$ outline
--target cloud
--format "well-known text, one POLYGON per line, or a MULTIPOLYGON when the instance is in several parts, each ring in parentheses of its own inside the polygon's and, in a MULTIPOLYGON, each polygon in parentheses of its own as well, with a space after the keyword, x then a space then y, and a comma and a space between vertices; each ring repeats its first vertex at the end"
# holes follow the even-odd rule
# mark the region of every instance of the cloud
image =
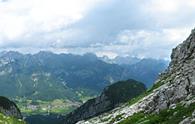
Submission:
POLYGON ((193 26, 195 26, 193 22, 195 21, 195 17, 193 17, 193 13, 195 13, 195 4, 194 0, 190 0, 187 2, 184 0, 149 0, 151 1, 144 4, 143 10, 150 15, 152 15, 157 22, 159 26, 166 28, 183 27, 193 28, 193 26))
POLYGON ((121 43, 121 47, 123 48, 118 49, 118 53, 120 53, 120 55, 128 55, 128 54, 137 56, 138 57, 142 58, 147 56, 148 57, 156 58, 161 59, 159 58, 164 58, 168 59, 168 56, 166 55, 170 55, 171 51, 171 50, 175 45, 180 43, 180 42, 185 40, 189 33, 188 29, 185 29, 185 31, 182 27, 182 29, 164 29, 159 31, 143 30, 128 30, 121 32, 118 36, 118 43, 121 43), (120 49, 123 49, 123 51, 120 51, 120 49))
POLYGON ((30 1, 22 0, 7 0, 9 1, 1 2, 0 5, 0 32, 1 42, 6 41, 11 43, 12 41, 15 42, 19 39, 26 39, 37 34, 48 33, 53 32, 63 27, 64 28, 73 23, 79 20, 84 16, 85 12, 91 8, 94 4, 98 2, 98 0, 94 0, 92 3, 90 0, 70 0, 72 1, 66 0, 28 0, 30 1))
POLYGON ((184 40, 190 32, 194 25, 195 19, 194 12, 195 14, 195 4, 194 0, 184 1, 186 0, 149 0, 145 1, 141 0, 105 0, 107 1, 99 0, 39 0, 0 0, 0 49, 11 49, 31 52, 41 50, 47 50, 61 52, 69 52, 77 54, 88 52, 93 52, 102 55, 116 56, 116 55, 161 58, 168 58, 172 48, 184 40))

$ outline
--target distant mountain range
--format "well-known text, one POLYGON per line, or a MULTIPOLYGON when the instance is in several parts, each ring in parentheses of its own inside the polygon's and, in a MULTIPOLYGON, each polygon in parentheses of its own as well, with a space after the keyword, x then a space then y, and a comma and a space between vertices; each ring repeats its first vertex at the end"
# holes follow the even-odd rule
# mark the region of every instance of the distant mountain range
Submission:
POLYGON ((16 52, 11 51, 9 52, 0 52, 0 94, 9 97, 14 98, 19 97, 31 99, 51 100, 56 99, 67 99, 72 101, 76 101, 83 100, 87 96, 94 96, 100 93, 105 87, 114 82, 121 80, 131 79, 130 78, 143 82, 147 87, 151 86, 154 81, 158 76, 159 72, 162 72, 167 66, 168 62, 163 60, 145 59, 133 59, 129 62, 125 62, 126 60, 115 63, 109 63, 104 61, 100 58, 93 54, 89 53, 84 55, 62 54, 56 54, 49 52, 40 52, 36 54, 23 54, 16 52))
POLYGON ((147 58, 139 59, 141 58, 127 56, 125 57, 118 56, 112 59, 111 59, 106 56, 102 56, 104 57, 100 57, 101 60, 107 63, 113 64, 117 64, 123 67, 124 69, 124 73, 129 76, 129 78, 138 80, 139 81, 144 82, 147 87, 151 87, 152 86, 154 81, 158 78, 159 73, 163 71, 168 65, 169 61, 168 60, 156 59, 147 58))
POLYGON ((118 56, 112 59, 106 56, 102 56, 104 57, 100 57, 101 60, 111 64, 127 65, 130 65, 135 64, 141 61, 142 59, 135 57, 125 56, 127 57, 118 56))

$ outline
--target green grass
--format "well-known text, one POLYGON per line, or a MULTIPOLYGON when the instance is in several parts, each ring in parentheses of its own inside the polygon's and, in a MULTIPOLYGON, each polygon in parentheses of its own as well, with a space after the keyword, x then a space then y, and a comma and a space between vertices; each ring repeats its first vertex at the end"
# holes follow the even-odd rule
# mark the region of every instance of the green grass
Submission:
POLYGON ((23 99, 25 100, 16 101, 17 104, 21 111, 24 115, 32 115, 41 114, 45 114, 49 112, 49 113, 58 114, 63 114, 63 115, 68 113, 73 110, 79 106, 79 103, 74 103, 70 101, 66 100, 58 99, 56 99, 52 101, 33 100, 29 100, 23 99))
POLYGON ((26 122, 22 121, 24 120, 13 118, 15 117, 4 116, 4 115, 0 113, 0 124, 26 124, 26 122))
POLYGON ((178 124, 180 122, 185 118, 183 117, 191 117, 192 113, 195 109, 195 103, 187 107, 186 107, 179 105, 174 109, 169 109, 163 110, 158 114, 146 114, 142 112, 137 113, 132 116, 129 117, 123 121, 118 124, 178 124))

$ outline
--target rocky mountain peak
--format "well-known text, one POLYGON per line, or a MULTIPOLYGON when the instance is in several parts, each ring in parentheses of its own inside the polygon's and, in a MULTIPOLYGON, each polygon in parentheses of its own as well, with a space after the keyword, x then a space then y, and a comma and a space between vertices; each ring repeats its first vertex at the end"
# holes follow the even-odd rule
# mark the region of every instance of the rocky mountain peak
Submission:
POLYGON ((193 29, 189 37, 182 43, 172 50, 171 59, 170 65, 169 66, 167 70, 156 82, 157 85, 161 85, 160 87, 154 90, 150 98, 154 101, 156 102, 153 106, 152 104, 152 100, 151 102, 149 107, 146 107, 145 111, 152 112, 157 112, 163 109, 169 108, 171 106, 178 103, 183 102, 191 101, 192 103, 194 102, 195 88, 195 32, 193 29))
POLYGON ((171 63, 172 66, 176 66, 177 64, 184 63, 187 61, 190 61, 195 58, 195 29, 193 30, 192 30, 191 34, 183 43, 179 45, 175 48, 173 49, 171 57, 172 60, 171 63))

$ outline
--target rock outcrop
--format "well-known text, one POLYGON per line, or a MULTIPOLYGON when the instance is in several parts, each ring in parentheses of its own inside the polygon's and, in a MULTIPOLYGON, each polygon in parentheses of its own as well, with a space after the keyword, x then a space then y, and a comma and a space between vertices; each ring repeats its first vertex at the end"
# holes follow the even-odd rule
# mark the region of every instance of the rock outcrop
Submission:
POLYGON ((20 111, 14 102, 13 102, 6 98, 2 96, 0 96, 0 113, 4 114, 6 116, 10 116, 15 118, 22 119, 22 116, 20 111))
POLYGON ((129 80, 125 81, 120 81, 105 88, 101 95, 99 97, 92 99, 88 101, 80 107, 65 117, 65 124, 74 124, 79 121, 85 119, 96 116, 104 112, 106 112, 116 107, 121 103, 123 103, 130 99, 131 99, 139 95, 145 91, 146 89, 146 87, 141 83, 134 80, 129 80))
MULTIPOLYGON (((111 122, 111 120, 112 120, 118 116, 120 116, 120 119, 114 121, 111 123, 117 123, 126 118, 133 115, 134 114, 143 111, 141 112, 148 113, 158 113, 162 110, 166 109, 173 108, 179 103, 185 106, 188 106, 194 103, 195 103, 195 30, 192 30, 192 32, 190 36, 181 44, 174 49, 173 50, 171 57, 171 62, 168 68, 160 77, 156 82, 153 89, 149 93, 149 95, 147 95, 140 100, 136 103, 130 106, 128 105, 124 105, 117 108, 109 112, 86 121, 81 121, 77 123, 80 124, 107 124, 111 122)), ((193 122, 195 118, 193 115, 190 117, 186 117, 181 123, 189 124, 193 122)))

